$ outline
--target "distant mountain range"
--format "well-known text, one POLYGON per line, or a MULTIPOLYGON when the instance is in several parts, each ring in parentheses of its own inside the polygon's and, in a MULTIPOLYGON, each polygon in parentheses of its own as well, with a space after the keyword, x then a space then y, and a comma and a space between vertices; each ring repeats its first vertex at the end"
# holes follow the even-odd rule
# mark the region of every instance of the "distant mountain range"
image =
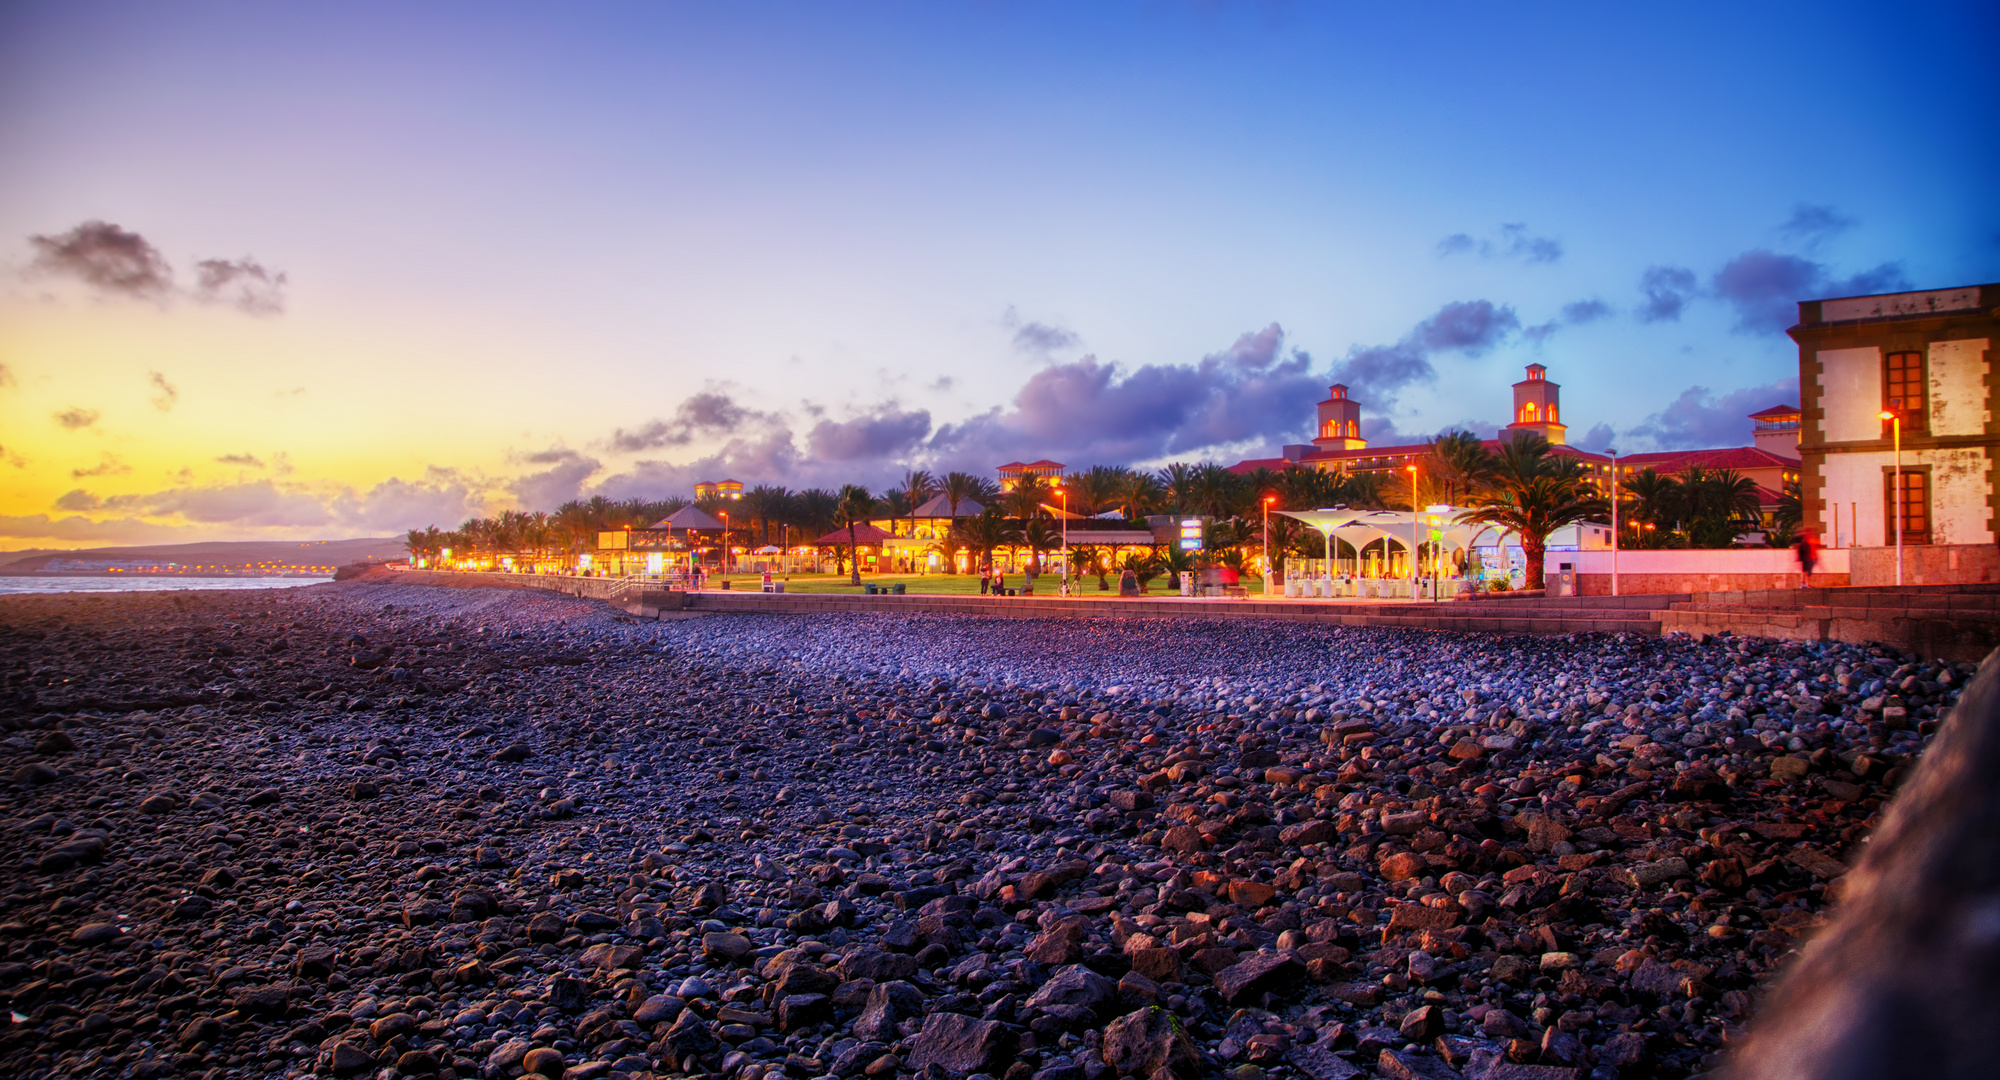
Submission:
POLYGON ((408 557, 405 541, 400 536, 311 542, 252 541, 58 550, 41 548, 0 554, 0 575, 129 572, 142 569, 154 572, 251 574, 255 573, 296 573, 369 561, 399 560, 408 557))

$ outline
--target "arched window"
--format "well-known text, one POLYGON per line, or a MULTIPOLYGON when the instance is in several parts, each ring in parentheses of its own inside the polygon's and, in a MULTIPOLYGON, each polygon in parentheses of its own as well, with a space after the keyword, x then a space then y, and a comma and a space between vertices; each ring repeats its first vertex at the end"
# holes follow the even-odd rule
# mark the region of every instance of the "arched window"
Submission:
POLYGON ((1549 422, 1554 423, 1558 422, 1558 406, 1554 403, 1550 403, 1548 410, 1548 418, 1549 422))
POLYGON ((1523 406, 1521 418, 1521 422, 1526 423, 1532 423, 1536 421, 1536 405, 1532 401, 1523 406))

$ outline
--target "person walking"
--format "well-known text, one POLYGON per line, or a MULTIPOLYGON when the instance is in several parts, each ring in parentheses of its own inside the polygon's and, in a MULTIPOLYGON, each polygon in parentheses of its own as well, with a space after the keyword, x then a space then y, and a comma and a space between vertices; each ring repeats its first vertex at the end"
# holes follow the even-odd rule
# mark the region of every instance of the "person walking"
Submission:
POLYGON ((980 595, 988 595, 991 582, 991 570, 990 566, 985 566, 980 569, 979 588, 980 595))
POLYGON ((1794 548, 1801 570, 1801 580, 1800 589, 1809 588, 1809 579, 1816 565, 1818 552, 1820 546, 1815 533, 1811 530, 1805 530, 1800 535, 1794 548))

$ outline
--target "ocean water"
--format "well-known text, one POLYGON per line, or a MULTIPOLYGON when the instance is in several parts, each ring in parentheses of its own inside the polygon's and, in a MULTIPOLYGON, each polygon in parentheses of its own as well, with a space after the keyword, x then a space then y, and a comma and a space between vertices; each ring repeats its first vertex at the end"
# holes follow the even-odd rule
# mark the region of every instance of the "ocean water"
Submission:
POLYGON ((107 592, 158 592, 200 590, 228 590, 289 588, 331 581, 331 577, 232 577, 130 576, 0 575, 0 595, 24 593, 107 592))

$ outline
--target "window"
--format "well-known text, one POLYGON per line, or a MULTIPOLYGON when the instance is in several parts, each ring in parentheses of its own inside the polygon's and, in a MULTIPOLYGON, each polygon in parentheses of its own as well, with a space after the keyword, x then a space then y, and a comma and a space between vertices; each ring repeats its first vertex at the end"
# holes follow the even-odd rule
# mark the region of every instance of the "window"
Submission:
POLYGON ((1559 422, 1558 411, 1558 407, 1555 403, 1551 403, 1548 407, 1548 416, 1549 422, 1554 423, 1559 422))
MULTIPOLYGON (((1925 405, 1925 376, 1923 354, 1919 352, 1896 352, 1884 356, 1883 410, 1900 414, 1902 434, 1907 435, 1928 435, 1928 410, 1925 405)), ((1884 421, 1883 437, 1891 437, 1892 421, 1884 421)))
POLYGON ((1537 409, 1535 403, 1531 402, 1523 406, 1521 423, 1530 423, 1535 422, 1537 409))
POLYGON ((1902 542, 1906 545, 1930 544, 1928 471, 1906 470, 1900 473, 1903 489, 1900 507, 1897 500, 1895 483, 1897 474, 1894 470, 1884 470, 1884 521, 1889 523, 1885 531, 1885 545, 1894 545, 1896 541, 1895 523, 1900 510, 1902 525, 1902 542))

